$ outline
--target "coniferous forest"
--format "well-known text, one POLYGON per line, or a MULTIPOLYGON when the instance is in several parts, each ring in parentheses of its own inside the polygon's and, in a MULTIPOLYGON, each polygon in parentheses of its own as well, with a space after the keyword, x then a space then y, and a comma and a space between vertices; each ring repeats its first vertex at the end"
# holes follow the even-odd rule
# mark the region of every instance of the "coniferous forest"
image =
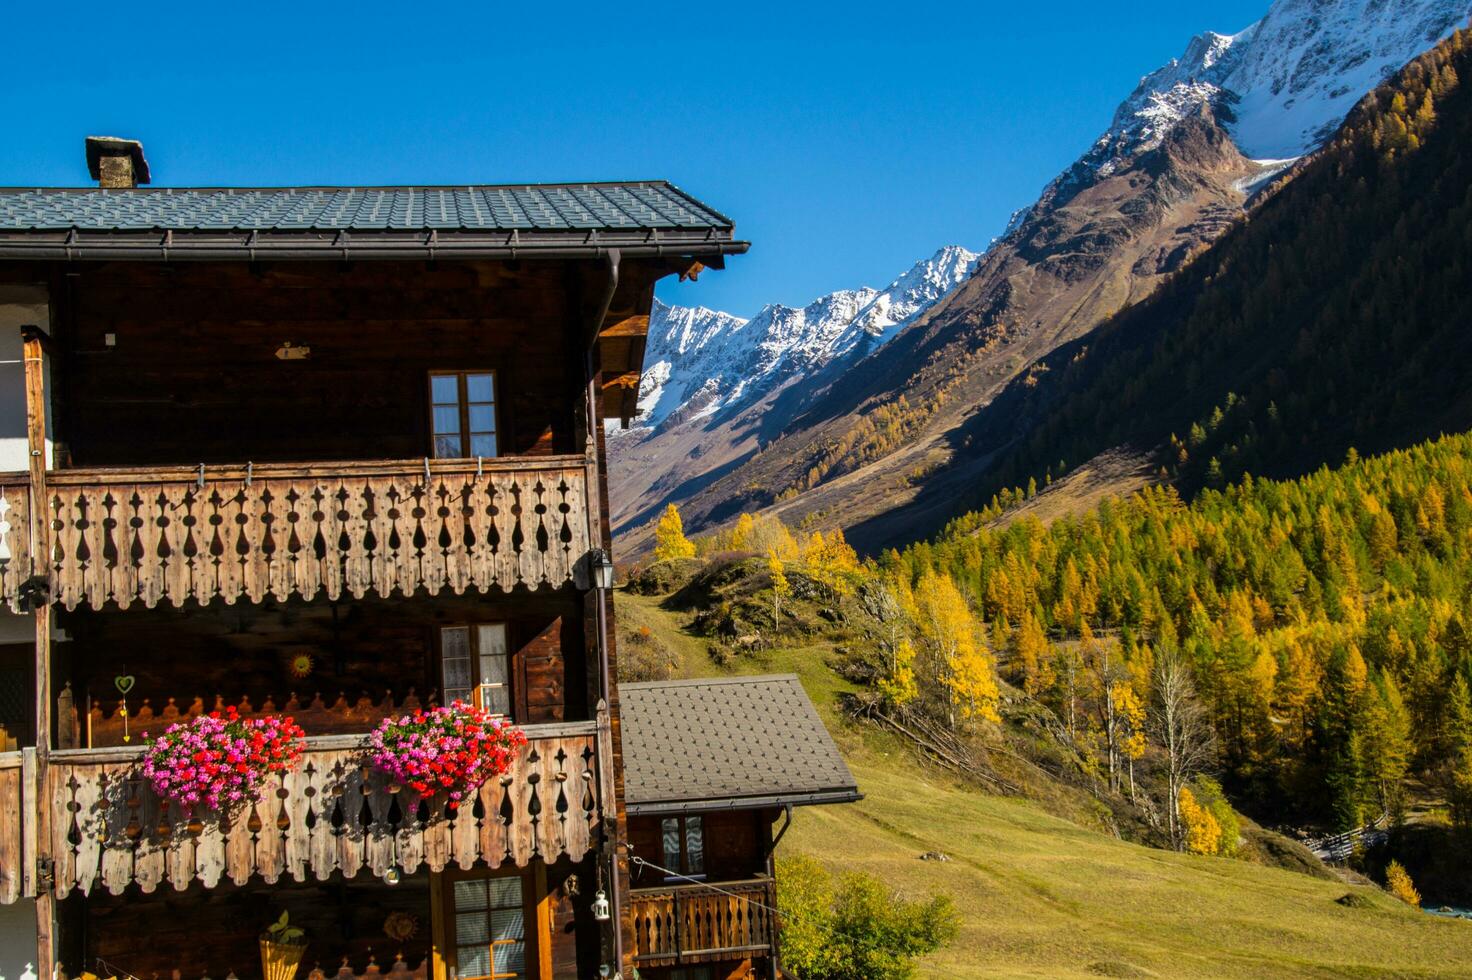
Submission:
MULTIPOLYGON (((1148 704, 1159 658, 1183 655, 1212 721, 1223 780, 1243 807, 1278 820, 1297 818, 1347 827, 1403 809, 1406 778, 1415 775, 1444 782, 1453 791, 1472 782, 1472 437, 1463 434, 1284 482, 1250 479, 1221 491, 1206 490, 1188 505, 1171 489, 1153 489, 1047 526, 1029 518, 991 529, 980 514, 957 522, 941 539, 886 556, 884 563, 917 581, 927 571, 944 571, 980 601, 1004 673, 1068 718, 1093 717, 1113 678, 1130 685, 1139 701, 1148 704)), ((1458 822, 1472 821, 1463 799, 1455 812, 1458 822)))

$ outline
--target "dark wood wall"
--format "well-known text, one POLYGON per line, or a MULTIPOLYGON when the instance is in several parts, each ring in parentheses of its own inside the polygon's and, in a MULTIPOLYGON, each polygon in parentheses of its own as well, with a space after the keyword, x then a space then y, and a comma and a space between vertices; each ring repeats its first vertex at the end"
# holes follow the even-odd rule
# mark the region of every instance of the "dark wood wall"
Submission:
MULTIPOLYGON (((304 977, 318 963, 328 976, 335 976, 344 956, 355 973, 364 973, 371 955, 385 973, 399 954, 412 970, 429 956, 434 934, 430 902, 431 874, 424 872, 405 877, 394 887, 367 876, 321 882, 233 885, 227 881, 212 890, 198 885, 179 893, 165 889, 146 896, 133 889, 118 897, 100 891, 88 898, 78 894, 63 902, 63 964, 76 976, 83 966, 94 972, 97 956, 141 978, 223 976, 229 971, 240 977, 259 976, 258 933, 285 910, 291 922, 307 930, 309 949, 297 976, 304 977), (419 924, 415 936, 402 942, 390 939, 384 932, 385 922, 394 911, 413 915, 419 924)), ((591 900, 597 884, 591 858, 582 862, 561 861, 546 870, 553 977, 564 978, 595 976, 600 959, 600 927, 591 914, 591 900)))
MULTIPOLYGON (((706 876, 710 881, 748 879, 766 873, 772 825, 779 811, 769 809, 707 812, 703 814, 706 876)), ((663 865, 661 822, 665 815, 629 817, 629 839, 634 855, 663 865)), ((663 877, 654 871, 633 866, 631 884, 633 888, 658 887, 664 884, 663 877)), ((681 816, 677 812, 667 816, 681 816)))
POLYGON ((586 696, 589 658, 585 654, 581 597, 567 589, 563 592, 357 600, 197 606, 59 613, 58 621, 72 639, 65 646, 67 667, 58 672, 57 689, 70 679, 78 712, 86 712, 88 696, 102 700, 110 716, 119 697, 113 680, 121 674, 136 678, 127 698, 135 719, 146 698, 157 713, 172 696, 182 710, 197 696, 210 705, 217 694, 234 704, 247 694, 258 708, 268 694, 279 708, 293 692, 304 702, 319 692, 329 705, 341 694, 351 703, 365 696, 376 705, 388 691, 401 703, 413 687, 422 701, 440 688, 436 638, 441 625, 506 621, 513 660, 515 719, 526 724, 591 718, 586 696), (313 658, 314 671, 301 680, 288 671, 293 657, 305 653, 313 658))
POLYGON ((235 886, 227 881, 210 890, 198 885, 179 893, 165 888, 146 896, 132 889, 116 897, 103 892, 70 898, 63 904, 79 906, 76 913, 65 918, 75 926, 63 938, 62 962, 75 977, 83 968, 108 977, 114 968, 141 978, 197 977, 260 976, 259 933, 286 910, 292 923, 307 930, 308 951, 297 976, 305 977, 318 962, 327 975, 334 976, 344 956, 359 975, 365 970, 371 954, 385 972, 400 952, 411 970, 428 958, 433 940, 428 872, 406 877, 393 887, 369 876, 299 884, 288 879, 273 885, 235 886), (419 924, 415 936, 400 943, 387 937, 383 925, 393 911, 413 915, 419 924), (98 970, 97 957, 105 959, 111 966, 98 970))
POLYGON ((565 264, 528 262, 513 266, 504 263, 190 264, 123 263, 77 266, 57 298, 57 329, 64 353, 54 371, 58 438, 75 466, 135 465, 408 458, 429 454, 428 371, 494 369, 498 372, 502 455, 582 451, 573 441, 584 363, 573 342, 582 299, 565 264), (281 360, 275 353, 285 343, 311 349, 304 360, 281 360))

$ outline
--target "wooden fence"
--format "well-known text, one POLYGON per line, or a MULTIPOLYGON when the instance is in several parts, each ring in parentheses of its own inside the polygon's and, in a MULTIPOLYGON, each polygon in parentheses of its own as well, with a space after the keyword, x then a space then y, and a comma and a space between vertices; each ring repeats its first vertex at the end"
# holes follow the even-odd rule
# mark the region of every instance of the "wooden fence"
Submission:
POLYGON ((424 800, 410 790, 399 790, 367 763, 360 735, 308 738, 308 748, 296 771, 267 780, 257 800, 224 814, 204 813, 189 817, 157 797, 139 771, 140 748, 53 751, 48 778, 56 896, 101 887, 116 895, 133 883, 147 894, 164 882, 179 890, 196 880, 211 888, 225 878, 232 882, 325 879, 337 871, 349 877, 365 870, 379 877, 394 867, 406 875, 422 868, 528 865, 535 860, 581 859, 594 845, 602 794, 598 764, 599 726, 593 722, 526 727, 528 742, 506 774, 483 785, 477 795, 450 812, 442 799, 424 800))
POLYGON ((669 965, 769 953, 777 938, 774 888, 770 878, 632 890, 631 899, 635 932, 637 962, 645 966, 669 965))
MULTIPOLYGON (((49 558, 44 564, 53 599, 66 607, 170 603, 303 598, 402 593, 555 587, 571 582, 587 588, 584 557, 589 551, 585 460, 580 455, 518 459, 356 462, 218 468, 68 469, 49 472, 45 516, 53 533, 49 558)), ((12 606, 31 568, 28 530, 30 501, 18 478, 0 477, 0 589, 12 606)))

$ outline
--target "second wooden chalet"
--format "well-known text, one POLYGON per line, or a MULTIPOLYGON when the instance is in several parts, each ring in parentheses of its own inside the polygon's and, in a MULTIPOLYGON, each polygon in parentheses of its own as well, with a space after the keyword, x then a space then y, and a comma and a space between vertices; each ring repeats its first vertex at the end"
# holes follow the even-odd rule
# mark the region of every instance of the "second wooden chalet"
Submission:
MULTIPOLYGON (((633 414, 655 282, 667 275, 693 276, 746 249, 727 218, 665 182, 524 186, 147 189, 148 167, 136 142, 95 139, 87 148, 100 188, 0 190, 0 334, 7 338, 0 429, 0 683, 0 900, 28 919, 36 974, 259 977, 258 933, 285 910, 309 937, 299 975, 488 978, 631 976, 637 952, 627 866, 620 707, 614 670, 603 421, 633 414), (157 797, 138 769, 143 735, 220 705, 248 715, 293 714, 309 735, 303 765, 230 814, 186 814, 157 797), (388 715, 450 699, 473 701, 522 725, 529 739, 505 777, 488 782, 458 811, 390 785, 363 761, 363 734, 388 715)), ((8 911, 0 938, 19 934, 8 911)))
POLYGON ((620 684, 631 876, 630 906, 634 921, 634 958, 643 980, 765 980, 778 976, 779 956, 774 852, 797 806, 851 802, 861 798, 855 782, 796 675, 774 675, 620 684))

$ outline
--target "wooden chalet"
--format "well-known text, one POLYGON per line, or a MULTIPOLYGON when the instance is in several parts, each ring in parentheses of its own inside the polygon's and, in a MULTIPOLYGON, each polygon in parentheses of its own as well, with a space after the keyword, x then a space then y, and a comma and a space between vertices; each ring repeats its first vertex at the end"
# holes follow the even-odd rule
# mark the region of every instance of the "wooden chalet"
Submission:
POLYGON ((774 853, 796 806, 849 802, 860 798, 855 781, 794 674, 630 684, 620 686, 631 889, 628 897, 634 924, 634 959, 643 980, 765 980, 779 975, 774 853))
MULTIPOLYGON (((638 950, 630 886, 613 625, 601 573, 611 571, 603 422, 633 414, 655 282, 668 275, 693 276, 746 249, 729 220, 667 183, 371 188, 149 189, 141 146, 125 140, 88 140, 89 162, 101 189, 0 189, 0 470, 0 750, 0 901, 30 916, 37 976, 259 977, 258 933, 284 910, 308 935, 300 977, 490 978, 631 976, 638 950), (225 704, 245 714, 292 713, 309 735, 303 765, 230 814, 184 815, 155 796, 138 770, 143 734, 225 704), (364 734, 389 713, 452 699, 473 700, 523 725, 529 740, 510 770, 457 811, 390 786, 363 759, 364 734)), ((0 923, 0 946, 16 935, 14 916, 0 923)))

